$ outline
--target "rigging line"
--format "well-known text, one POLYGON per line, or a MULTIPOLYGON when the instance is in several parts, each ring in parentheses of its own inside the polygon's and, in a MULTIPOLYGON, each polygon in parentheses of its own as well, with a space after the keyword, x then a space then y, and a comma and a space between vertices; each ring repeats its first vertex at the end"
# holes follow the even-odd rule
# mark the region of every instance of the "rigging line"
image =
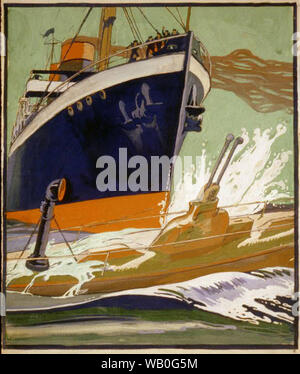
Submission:
POLYGON ((132 28, 135 35, 135 37, 134 38, 138 40, 140 41, 138 42, 141 42, 137 31, 133 22, 127 9, 125 8, 124 8, 126 12, 128 18, 128 22, 129 22, 132 28))
POLYGON ((179 24, 183 29, 185 31, 186 31, 185 26, 185 25, 181 23, 178 19, 171 11, 167 6, 166 9, 174 18, 179 24))
POLYGON ((75 262, 78 262, 77 259, 74 254, 71 247, 65 237, 57 221, 55 216, 54 215, 54 220, 56 224, 58 229, 62 236, 67 246, 70 251, 73 258, 74 258, 75 262))
POLYGON ((176 7, 176 10, 178 14, 181 21, 182 25, 184 25, 184 22, 179 11, 178 7, 176 7))
MULTIPOLYGON (((94 227, 98 226, 105 225, 117 222, 136 220, 141 219, 139 218, 131 218, 133 219, 116 220, 108 222, 103 222, 93 223, 89 225, 79 226, 75 226, 62 229, 60 229, 65 231, 69 230, 80 229, 79 233, 81 232, 84 227, 94 227)), ((162 227, 157 227, 159 228, 147 228, 134 231, 129 234, 131 235, 144 232, 158 231, 162 229, 162 227)), ((167 215, 174 215, 188 212, 186 211, 179 211, 181 212, 168 213, 164 213, 164 214, 146 217, 144 218, 156 218, 167 215)), ((21 235, 23 236, 11 237, 7 238, 7 241, 10 241, 23 239, 29 237, 29 235, 21 235)), ((258 214, 259 212, 258 213, 239 215, 234 216, 230 216, 230 219, 240 218, 258 214)), ((52 230, 51 229, 50 234, 54 234, 60 231, 57 228, 57 230, 52 230)), ((286 217, 278 220, 277 221, 277 222, 284 221, 290 217, 286 217)), ((94 234, 96 233, 92 233, 88 232, 90 234, 94 234)), ((294 218, 294 215, 290 216, 294 218)), ((78 241, 80 239, 78 239, 74 241, 78 241)))
POLYGON ((73 38, 68 49, 65 54, 62 60, 59 65, 60 66, 63 61, 64 63, 64 60, 68 54, 72 46, 81 30, 88 17, 91 12, 93 8, 94 7, 90 7, 86 15, 81 23, 77 32, 73 38))
POLYGON ((50 63, 51 57, 53 58, 52 54, 53 55, 54 42, 54 38, 52 33, 52 39, 50 43, 49 43, 44 42, 44 45, 48 45, 50 44, 51 46, 50 52, 48 57, 46 61, 45 71, 47 69, 48 65, 48 63, 50 67, 49 61, 50 63))
POLYGON ((141 34, 138 26, 134 16, 133 11, 131 8, 132 7, 129 7, 129 11, 131 15, 132 21, 139 36, 141 43, 145 42, 144 41, 141 34))
MULTIPOLYGON (((81 230, 86 227, 94 227, 111 224, 112 223, 127 221, 132 221, 142 219, 140 218, 133 218, 131 219, 115 220, 107 222, 98 222, 87 225, 79 226, 75 226, 62 229, 60 229, 65 231, 69 230, 81 229, 79 230, 81 230)), ((158 231, 162 229, 162 227, 159 227, 155 228, 147 228, 134 231, 129 234, 131 235, 144 232, 154 231, 158 231)), ((144 219, 149 218, 156 218, 161 217, 167 215, 174 215, 188 212, 186 211, 179 211, 181 212, 168 213, 164 213, 160 215, 149 216, 144 218, 144 219)), ((24 235, 20 236, 7 238, 7 241, 19 240, 25 238, 29 237, 29 235, 24 235)), ((244 217, 249 217, 249 216, 258 214, 259 212, 258 213, 239 215, 234 216, 230 216, 230 219, 232 219, 244 217)), ((54 234, 60 231, 57 228, 57 230, 52 230, 51 229, 50 234, 54 234)), ((277 219, 278 222, 283 221, 284 221, 290 217, 285 217, 278 220, 277 219)), ((94 234, 96 233, 92 233, 88 232, 90 234, 94 234)), ((294 215, 290 216, 294 218, 294 215)), ((78 238, 77 240, 74 241, 78 241, 78 238)))
MULTIPOLYGON (((61 65, 64 61, 70 50, 73 44, 81 30, 88 17, 91 12, 93 8, 94 7, 90 7, 88 11, 80 25, 78 29, 69 46, 69 47, 64 56, 61 60, 57 68, 57 70, 59 69, 61 65)), ((48 84, 46 88, 45 92, 47 92, 50 86, 54 79, 55 75, 53 75, 48 84)), ((37 110, 38 110, 43 100, 44 96, 43 94, 37 106, 37 110)))
POLYGON ((137 7, 137 8, 143 16, 145 19, 153 29, 155 32, 158 32, 158 29, 153 26, 153 25, 146 16, 144 12, 139 8, 141 7, 137 7))
POLYGON ((132 9, 130 7, 129 9, 130 13, 134 24, 139 35, 142 43, 144 43, 144 38, 143 40, 142 33, 140 31, 138 24, 136 20, 132 9))
MULTIPOLYGON (((56 53, 54 47, 55 45, 60 44, 62 42, 55 38, 51 43, 44 43, 44 45, 51 45, 51 49, 49 55, 47 59, 45 70, 47 70, 48 65, 50 66, 49 62, 51 63, 56 60, 56 53)), ((51 70, 50 67, 49 70, 51 70)))
POLYGON ((138 40, 140 44, 143 44, 143 41, 140 33, 139 32, 137 25, 135 23, 133 15, 132 16, 130 15, 128 10, 126 8, 126 10, 128 17, 129 20, 131 24, 133 29, 135 32, 136 37, 134 38, 138 40))
POLYGON ((32 238, 36 231, 41 219, 39 219, 34 228, 34 229, 31 234, 22 251, 21 252, 21 253, 15 264, 13 269, 11 270, 14 271, 19 261, 24 253, 30 242, 32 238))
MULTIPOLYGON (((54 48, 55 44, 54 39, 54 34, 52 34, 52 39, 51 52, 50 56, 51 60, 50 59, 50 64, 49 68, 53 62, 54 52, 54 48)), ((51 68, 50 69, 51 71, 51 68)))
POLYGON ((138 39, 137 38, 135 34, 135 32, 133 28, 129 19, 129 18, 126 8, 122 8, 125 15, 127 21, 129 25, 134 39, 138 39))
MULTIPOLYGON (((176 246, 187 243, 199 242, 199 241, 212 239, 224 237, 228 237, 237 235, 242 234, 246 234, 256 232, 260 232, 275 231, 279 230, 284 227, 293 225, 293 223, 287 223, 267 228, 263 228, 251 230, 247 230, 228 233, 214 235, 193 239, 186 240, 175 242, 166 243, 154 245, 135 247, 130 249, 135 251, 144 250, 151 250, 157 248, 174 245, 176 246)), ((42 259, 46 259, 67 258, 72 256, 70 255, 63 255, 59 256, 53 256, 42 258, 41 257, 37 258, 30 258, 31 260, 42 259)), ((114 249, 109 250, 102 248, 105 250, 101 251, 104 255, 108 251, 111 253, 128 251, 128 248, 114 249)), ((77 255, 98 256, 102 253, 91 252, 89 253, 81 253, 77 255)), ((6 261, 12 261, 18 258, 9 257, 6 261)), ((21 260, 27 260, 27 258, 21 258, 21 260)))
MULTIPOLYGON (((263 204, 267 203, 268 204, 275 203, 275 205, 277 200, 278 202, 278 199, 273 199, 275 200, 265 201, 258 201, 242 203, 238 203, 229 205, 220 206, 219 208, 226 208, 242 206, 252 205, 259 204, 263 204)), ((284 198, 281 199, 285 200, 294 200, 294 198, 292 197, 288 197, 284 198)), ((281 203, 276 203, 279 204, 281 203)))
MULTIPOLYGON (((140 220, 144 220, 153 218, 157 218, 167 216, 180 214, 187 213, 189 210, 180 210, 182 211, 167 212, 156 215, 147 216, 141 217, 133 217, 129 218, 127 217, 108 221, 102 222, 104 221, 93 222, 89 224, 84 225, 67 227, 62 230, 82 229, 88 227, 93 227, 112 224, 120 222, 124 222, 140 220)), ((257 201, 253 202, 227 205, 228 206, 221 206, 217 209, 222 209, 234 207, 245 206, 249 205, 262 204, 267 202, 261 201, 257 201)), ((250 213, 242 215, 230 216, 230 218, 245 217, 257 214, 260 212, 256 212, 254 213, 250 213)), ((13 240, 20 239, 28 237, 28 235, 24 235, 17 237, 11 237, 7 238, 8 241, 13 240)), ((58 230, 52 230, 50 233, 58 232, 58 230)), ((286 198, 286 200, 294 200, 294 198, 286 198)), ((273 203, 270 201, 266 203, 273 203)), ((135 231, 138 232, 140 231, 135 231)))
MULTIPOLYGON (((82 231, 85 227, 94 227, 111 224, 112 223, 125 221, 138 220, 142 218, 131 218, 133 219, 116 220, 105 222, 98 222, 86 225, 69 227, 62 229, 63 231, 79 229, 82 231)), ((139 233, 145 231, 156 231, 162 229, 159 227, 157 228, 151 228, 143 230, 142 229, 129 233, 132 234, 139 233)), ((11 241, 23 239, 29 237, 29 235, 24 235, 20 236, 12 237, 7 238, 7 241, 11 241)), ((57 230, 52 230, 51 229, 50 234, 54 234, 60 231, 57 228, 57 230)), ((147 218, 151 219, 150 218, 160 217, 160 215, 156 215, 158 216, 151 216, 147 218)), ((182 211, 183 214, 186 211, 182 211)), ((177 213, 171 213, 174 214, 179 214, 177 213)), ((93 233, 88 233, 91 234, 95 234, 93 233)))
POLYGON ((48 65, 51 65, 49 64, 51 57, 51 52, 50 52, 48 57, 46 61, 45 70, 47 69, 48 65))

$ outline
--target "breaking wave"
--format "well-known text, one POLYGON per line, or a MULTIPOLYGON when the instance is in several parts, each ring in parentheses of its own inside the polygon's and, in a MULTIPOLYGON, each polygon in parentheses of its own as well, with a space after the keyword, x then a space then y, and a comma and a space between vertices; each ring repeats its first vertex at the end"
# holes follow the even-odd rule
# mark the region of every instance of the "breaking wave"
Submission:
MULTIPOLYGON (((275 134, 272 134, 272 129, 261 130, 260 128, 256 128, 251 137, 246 129, 242 129, 241 135, 244 140, 243 144, 238 147, 236 155, 226 171, 221 182, 221 188, 218 195, 219 199, 219 206, 225 206, 237 204, 241 204, 258 201, 272 201, 287 198, 291 198, 293 191, 289 190, 288 183, 282 180, 278 181, 282 171, 292 156, 292 151, 288 150, 282 150, 275 154, 272 153, 271 148, 278 138, 286 134, 287 128, 285 123, 279 123, 276 128, 275 134)), ((196 158, 196 164, 191 165, 190 169, 185 171, 184 177, 177 184, 175 181, 174 192, 168 212, 175 212, 188 209, 188 205, 189 201, 196 199, 204 184, 208 181, 213 165, 209 160, 205 148, 201 155, 196 158)), ((230 215, 251 214, 258 212, 263 208, 264 204, 259 203, 252 205, 244 205, 227 209, 230 215)), ((229 151, 228 151, 221 164, 219 170, 221 170, 226 159, 229 151)))
MULTIPOLYGON (((296 302, 293 297, 294 291, 294 270, 287 268, 276 267, 267 268, 247 273, 235 272, 226 272, 213 274, 200 277, 187 281, 167 285, 136 289, 112 293, 104 296, 92 295, 86 295, 86 299, 69 298, 70 295, 52 299, 60 302, 49 309, 63 310, 82 308, 107 307, 115 307, 130 310, 189 310, 199 310, 237 321, 246 322, 257 325, 261 322, 276 324, 285 323, 290 324, 294 323, 293 309, 296 302)), ((48 310, 49 306, 42 308, 39 301, 38 307, 31 309, 37 311, 48 310)), ((204 314, 202 323, 206 318, 204 314)), ((180 320, 180 313, 177 318, 180 320)), ((228 321, 224 323, 228 326, 228 321)))
POLYGON ((294 273, 292 269, 275 267, 277 268, 267 268, 247 273, 231 272, 213 274, 174 284, 124 291, 107 295, 89 303, 92 306, 116 306, 131 309, 166 309, 169 304, 169 308, 195 308, 227 317, 237 320, 253 323, 266 322, 280 323, 282 322, 293 323, 294 319, 292 312, 292 305, 296 302, 292 300, 293 291, 294 273))

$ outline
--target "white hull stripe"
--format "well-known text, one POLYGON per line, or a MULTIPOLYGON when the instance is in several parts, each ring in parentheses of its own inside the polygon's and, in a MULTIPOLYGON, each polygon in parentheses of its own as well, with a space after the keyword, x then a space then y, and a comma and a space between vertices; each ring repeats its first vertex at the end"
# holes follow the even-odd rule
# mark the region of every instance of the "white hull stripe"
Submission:
MULTIPOLYGON (((75 84, 63 93, 51 103, 40 111, 32 121, 23 131, 13 144, 9 152, 9 156, 29 138, 34 133, 47 122, 67 107, 87 96, 108 88, 131 80, 154 75, 163 74, 182 71, 184 67, 184 52, 176 54, 158 57, 152 59, 139 61, 134 63, 126 64, 104 71, 98 73, 82 80, 75 84)), ((209 82, 209 76, 203 67, 193 58, 190 60, 195 60, 191 65, 191 71, 203 81, 203 86, 206 92, 209 82)))

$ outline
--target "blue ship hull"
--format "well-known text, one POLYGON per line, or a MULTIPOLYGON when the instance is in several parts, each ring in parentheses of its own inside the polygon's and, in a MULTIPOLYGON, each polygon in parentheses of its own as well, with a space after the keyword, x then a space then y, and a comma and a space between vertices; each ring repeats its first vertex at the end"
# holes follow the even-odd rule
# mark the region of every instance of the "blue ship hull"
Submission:
MULTIPOLYGON (((77 95, 69 97, 71 102, 64 104, 67 96, 62 96, 64 101, 55 98, 47 107, 48 113, 53 108, 48 119, 43 122, 32 117, 27 125, 25 137, 16 140, 17 145, 13 144, 8 161, 7 176, 8 193, 7 204, 8 218, 15 219, 20 218, 26 222, 36 222, 39 208, 47 187, 53 180, 64 178, 68 181, 68 193, 61 206, 76 206, 75 212, 87 206, 81 202, 96 202, 106 200, 106 210, 117 196, 124 208, 124 198, 131 198, 127 204, 144 204, 148 207, 154 204, 158 213, 163 191, 168 192, 170 187, 169 176, 161 172, 147 170, 148 184, 145 188, 135 190, 125 188, 118 176, 119 166, 127 175, 127 181, 140 165, 133 168, 119 164, 120 149, 126 150, 128 160, 135 156, 143 156, 150 163, 151 156, 166 156, 170 159, 178 154, 187 131, 195 130, 193 123, 188 117, 184 107, 191 104, 191 94, 199 106, 208 91, 198 75, 198 69, 194 62, 194 73, 188 69, 188 63, 191 57, 191 43, 186 43, 186 50, 174 56, 182 61, 182 67, 172 72, 172 66, 162 73, 160 69, 160 61, 166 61, 165 57, 153 57, 152 61, 158 70, 158 74, 149 74, 139 71, 140 77, 128 80, 123 73, 123 81, 105 88, 97 88, 101 81, 98 74, 98 82, 91 76, 76 83, 74 87, 87 87, 85 89, 74 91, 77 95), (109 157, 116 162, 116 179, 115 188, 101 191, 96 182, 99 175, 106 167, 98 168, 97 161, 102 156, 109 157), (153 191, 151 183, 153 179, 159 180, 158 187, 153 191), (89 85, 95 82, 96 92, 88 93, 89 85), (150 196, 154 191, 157 196, 150 196), (140 200, 135 197, 141 196, 140 200)), ((125 66, 132 78, 135 63, 125 66)), ((36 117, 43 118, 43 110, 36 117)), ((113 69, 104 73, 113 75, 113 69)), ((120 215, 121 208, 113 214, 120 215)), ((102 209, 97 203, 97 210, 102 209)))
MULTIPOLYGON (((22 210, 38 208, 43 197, 47 186, 52 180, 65 177, 71 187, 67 202, 72 202, 138 193, 130 191, 120 191, 117 179, 117 191, 109 191, 101 192, 97 189, 96 182, 97 176, 102 170, 96 168, 97 159, 101 156, 112 156, 116 161, 118 171, 119 155, 119 148, 126 148, 128 159, 134 156, 141 155, 150 161, 151 156, 161 156, 166 155, 172 158, 177 134, 179 113, 184 83, 184 77, 183 72, 149 77, 128 82, 109 89, 105 91, 105 99, 98 93, 91 96, 93 104, 89 105, 85 100, 81 101, 83 107, 81 111, 73 104, 74 115, 70 115, 67 108, 61 112, 38 130, 18 148, 10 157, 8 167, 8 210, 22 210)), ((160 191, 167 189, 165 180, 160 185, 160 191)), ((135 170, 128 168, 128 177, 135 170)))

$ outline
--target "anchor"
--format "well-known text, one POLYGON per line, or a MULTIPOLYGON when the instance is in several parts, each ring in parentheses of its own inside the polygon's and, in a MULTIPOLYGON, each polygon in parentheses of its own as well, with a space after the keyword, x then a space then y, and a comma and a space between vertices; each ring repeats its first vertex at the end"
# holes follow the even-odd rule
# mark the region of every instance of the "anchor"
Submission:
POLYGON ((203 119, 202 114, 206 111, 204 110, 206 109, 201 106, 197 106, 189 105, 185 107, 186 112, 186 116, 185 120, 184 129, 185 132, 192 131, 196 132, 200 132, 202 129, 201 127, 203 119))
POLYGON ((189 102, 187 106, 185 107, 186 115, 185 122, 183 131, 186 132, 192 131, 196 132, 200 132, 202 129, 201 125, 203 120, 202 114, 205 112, 205 108, 200 105, 197 104, 197 90, 196 85, 193 85, 190 94, 189 102))
POLYGON ((225 154, 234 138, 233 134, 227 134, 224 145, 220 153, 209 179, 196 199, 189 202, 189 208, 188 212, 181 216, 172 219, 161 231, 157 238, 152 242, 153 250, 168 254, 174 259, 178 256, 189 256, 188 251, 192 257, 199 251, 204 252, 221 245, 224 239, 223 234, 227 232, 229 225, 229 216, 226 210, 218 208, 218 200, 217 196, 220 188, 220 182, 229 164, 238 145, 243 144, 243 138, 237 136, 220 172, 216 182, 213 182, 216 173, 220 166, 225 154), (174 246, 169 244, 174 242, 174 246), (201 238, 206 240, 199 240, 201 238))
POLYGON ((49 261, 45 258, 45 254, 48 241, 51 222, 53 218, 54 207, 57 202, 61 202, 64 198, 66 194, 66 180, 67 179, 63 178, 52 181, 47 187, 44 201, 41 202, 41 208, 40 206, 41 215, 37 238, 34 251, 28 258, 26 262, 26 267, 31 270, 39 272, 46 271, 49 267, 49 261))

